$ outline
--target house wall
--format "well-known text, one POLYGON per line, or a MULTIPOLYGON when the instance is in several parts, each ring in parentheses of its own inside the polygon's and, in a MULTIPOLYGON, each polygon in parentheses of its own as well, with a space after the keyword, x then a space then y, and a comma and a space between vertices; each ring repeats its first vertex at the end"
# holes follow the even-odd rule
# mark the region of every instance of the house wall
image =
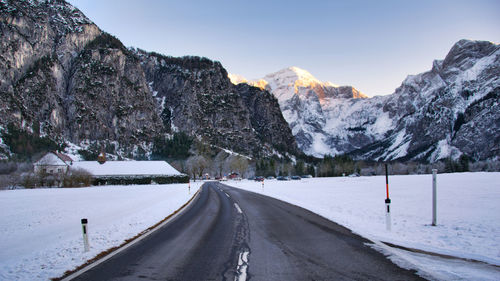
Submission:
POLYGON ((35 173, 39 173, 44 172, 50 174, 63 174, 67 172, 68 170, 68 166, 66 165, 35 165, 34 168, 35 173))

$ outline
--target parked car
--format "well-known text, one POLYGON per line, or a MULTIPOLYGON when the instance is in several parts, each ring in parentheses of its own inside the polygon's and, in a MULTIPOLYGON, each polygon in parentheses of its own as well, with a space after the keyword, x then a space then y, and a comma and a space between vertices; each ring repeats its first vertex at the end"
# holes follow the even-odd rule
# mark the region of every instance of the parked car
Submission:
POLYGON ((301 180, 301 177, 299 176, 292 176, 291 179, 294 180, 301 180))
POLYGON ((255 176, 255 181, 259 181, 260 182, 264 181, 264 177, 260 176, 256 177, 255 176))
POLYGON ((301 178, 312 178, 312 175, 302 175, 301 178))
POLYGON ((281 181, 285 181, 289 180, 289 178, 285 176, 279 176, 278 175, 277 180, 281 181))
POLYGON ((265 179, 270 180, 276 179, 272 176, 269 176, 265 179))

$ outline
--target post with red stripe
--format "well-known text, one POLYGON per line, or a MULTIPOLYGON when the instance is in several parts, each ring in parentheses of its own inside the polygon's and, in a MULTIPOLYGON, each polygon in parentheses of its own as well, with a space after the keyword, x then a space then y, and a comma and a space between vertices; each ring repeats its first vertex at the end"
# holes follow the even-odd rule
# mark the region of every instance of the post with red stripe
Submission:
POLYGON ((83 234, 84 250, 86 252, 90 251, 89 250, 89 246, 88 233, 87 223, 88 225, 88 220, 85 218, 84 218, 82 219, 81 220, 83 234))
POLYGON ((391 231, 391 222, 390 209, 390 205, 391 201, 389 197, 389 190, 388 171, 388 165, 386 164, 385 163, 386 182, 386 197, 385 201, 386 209, 386 227, 387 231, 391 231))

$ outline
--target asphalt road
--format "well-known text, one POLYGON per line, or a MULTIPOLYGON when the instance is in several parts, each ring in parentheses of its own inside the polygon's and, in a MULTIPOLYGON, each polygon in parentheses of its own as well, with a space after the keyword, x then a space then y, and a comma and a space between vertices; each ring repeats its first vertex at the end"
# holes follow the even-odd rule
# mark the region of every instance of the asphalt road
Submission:
POLYGON ((399 268, 382 255, 365 244, 370 242, 354 234, 349 230, 306 210, 269 197, 237 189, 215 182, 205 183, 197 198, 184 213, 149 236, 127 249, 72 280, 264 280, 268 281, 277 280, 421 280, 413 272, 399 268))

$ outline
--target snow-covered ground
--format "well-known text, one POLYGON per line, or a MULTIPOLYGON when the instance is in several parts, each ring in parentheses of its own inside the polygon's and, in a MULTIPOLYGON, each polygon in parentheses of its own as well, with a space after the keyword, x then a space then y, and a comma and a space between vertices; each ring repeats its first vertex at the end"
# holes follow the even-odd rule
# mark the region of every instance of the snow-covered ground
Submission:
MULTIPOLYGON (((240 188, 269 195, 308 209, 349 228, 376 243, 373 247, 389 255, 392 260, 404 267, 417 268, 424 277, 442 280, 500 280, 500 173, 438 174, 438 226, 431 226, 432 175, 391 176, 389 180, 391 201, 392 230, 387 232, 385 224, 385 177, 331 178, 303 179, 299 181, 286 181, 266 180, 263 190, 261 183, 250 181, 229 181, 224 183, 240 188), (383 245, 380 241, 442 254, 483 261, 492 265, 436 257, 399 250, 383 245)), ((186 184, 139 186, 112 186, 71 189, 44 189, 0 191, 0 280, 44 280, 60 276, 67 270, 75 268, 102 251, 118 245, 160 221, 189 200, 202 182, 191 183, 191 195, 186 184), (89 222, 90 252, 83 252, 80 218, 87 218, 89 222)))
POLYGON ((67 270, 73 269, 105 250, 120 245, 127 239, 132 237, 154 225, 178 209, 190 199, 201 183, 191 183, 191 191, 189 195, 188 184, 119 186, 111 186, 65 189, 60 188, 46 189, 0 191, 0 280, 45 280, 60 276, 67 270), (90 251, 85 253, 83 247, 81 219, 88 218, 88 227, 90 251))
POLYGON ((264 194, 308 209, 344 226, 363 236, 376 242, 375 248, 389 255, 392 260, 404 267, 417 268, 422 276, 433 279, 450 280, 500 280, 500 173, 462 173, 458 174, 438 174, 437 179, 437 226, 431 226, 432 218, 432 175, 389 176, 389 189, 391 201, 391 215, 392 227, 391 231, 386 231, 385 202, 385 176, 361 177, 321 178, 303 179, 299 181, 286 181, 266 180, 263 189, 261 183, 249 181, 229 182, 232 186, 264 194), (482 261, 497 266, 412 253, 384 246, 380 241, 441 254, 482 261))

